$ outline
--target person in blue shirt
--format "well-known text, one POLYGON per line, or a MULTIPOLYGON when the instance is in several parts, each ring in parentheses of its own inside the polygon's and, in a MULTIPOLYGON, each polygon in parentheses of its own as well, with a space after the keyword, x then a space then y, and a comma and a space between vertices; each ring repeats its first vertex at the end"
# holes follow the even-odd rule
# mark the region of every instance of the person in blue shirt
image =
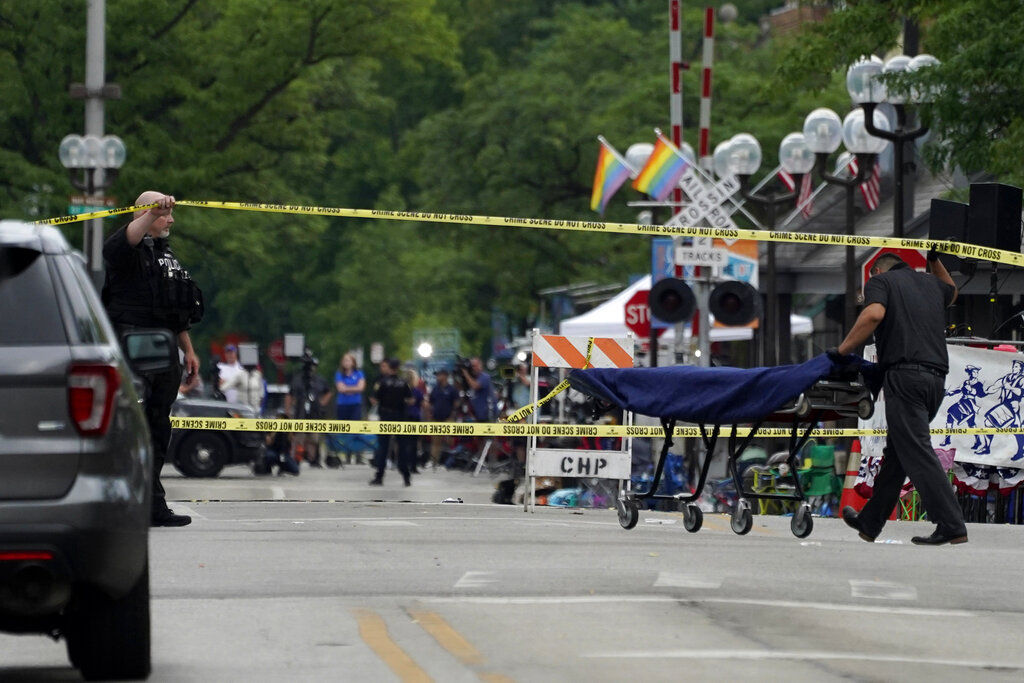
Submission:
MULTIPOLYGON (((459 399, 459 392, 449 381, 449 370, 440 368, 435 374, 437 382, 429 394, 429 402, 432 412, 432 422, 443 422, 454 421, 456 404, 459 399)), ((451 437, 439 435, 431 436, 430 457, 432 468, 436 469, 443 449, 451 443, 451 437)))
MULTIPOLYGON (((350 353, 345 353, 340 360, 338 369, 335 374, 336 397, 336 420, 362 420, 362 395, 366 386, 364 373, 359 369, 354 355, 350 353)), ((352 437, 346 436, 339 440, 342 448, 346 454, 346 460, 350 465, 354 450, 357 457, 357 462, 361 461, 360 452, 354 444, 352 437)))
POLYGON ((473 413, 473 417, 476 422, 488 422, 490 418, 491 406, 493 402, 493 395, 491 378, 484 368, 481 359, 477 357, 473 357, 470 362, 470 369, 461 368, 467 386, 471 389, 470 404, 473 413))

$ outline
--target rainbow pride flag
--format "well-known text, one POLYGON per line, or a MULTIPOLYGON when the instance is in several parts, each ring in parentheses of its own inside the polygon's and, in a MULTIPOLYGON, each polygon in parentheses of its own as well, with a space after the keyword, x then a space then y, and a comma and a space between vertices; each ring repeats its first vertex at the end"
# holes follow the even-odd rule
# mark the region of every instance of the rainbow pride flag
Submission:
POLYGON ((676 186, 689 165, 677 150, 663 138, 659 136, 654 148, 645 165, 632 184, 634 188, 649 195, 658 201, 665 200, 676 186))
POLYGON ((630 176, 630 169, 606 144, 602 142, 597 161, 591 200, 591 209, 603 215, 607 205, 612 197, 630 176))

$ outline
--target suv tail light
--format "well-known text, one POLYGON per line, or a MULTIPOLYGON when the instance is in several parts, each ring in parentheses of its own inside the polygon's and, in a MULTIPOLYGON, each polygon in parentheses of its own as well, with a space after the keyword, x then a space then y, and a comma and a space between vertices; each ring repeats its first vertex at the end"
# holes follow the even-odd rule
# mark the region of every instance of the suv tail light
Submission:
POLYGON ((108 429, 112 414, 113 399, 119 387, 120 380, 117 368, 111 365, 74 363, 70 368, 68 380, 68 396, 70 416, 80 434, 84 436, 102 436, 108 429))

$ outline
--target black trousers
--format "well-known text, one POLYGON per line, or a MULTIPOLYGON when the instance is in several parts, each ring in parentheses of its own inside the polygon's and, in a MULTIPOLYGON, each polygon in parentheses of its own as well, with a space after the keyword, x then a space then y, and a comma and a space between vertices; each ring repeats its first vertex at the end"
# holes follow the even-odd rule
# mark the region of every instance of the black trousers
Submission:
POLYGON ((944 395, 944 377, 919 369, 901 368, 897 366, 888 370, 884 381, 885 403, 888 436, 881 467, 875 479, 872 497, 865 505, 859 516, 864 534, 878 536, 897 504, 905 478, 909 477, 918 492, 929 520, 937 524, 939 532, 951 536, 966 535, 966 530, 962 513, 948 480, 931 445, 929 430, 931 421, 937 413, 944 395))
POLYGON ((373 462, 376 469, 375 479, 383 480, 387 464, 388 455, 391 447, 392 439, 396 442, 397 449, 396 458, 396 465, 405 482, 410 481, 410 477, 415 458, 415 442, 417 437, 379 434, 373 462))
MULTIPOLYGON (((161 471, 164 465, 171 437, 170 413, 172 405, 176 399, 182 376, 182 369, 180 365, 176 365, 166 372, 140 376, 145 388, 143 399, 146 419, 151 433, 152 485, 151 509, 154 516, 168 511, 165 491, 160 480, 161 471)), ((116 328, 119 334, 138 328, 128 325, 120 325, 116 328)))

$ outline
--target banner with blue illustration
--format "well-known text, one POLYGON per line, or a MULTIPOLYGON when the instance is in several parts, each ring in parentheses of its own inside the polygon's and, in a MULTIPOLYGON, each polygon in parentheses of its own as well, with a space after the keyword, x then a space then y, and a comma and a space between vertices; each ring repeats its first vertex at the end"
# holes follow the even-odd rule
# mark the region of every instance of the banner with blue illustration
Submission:
MULTIPOLYGON (((938 451, 950 452, 956 462, 1007 468, 1024 468, 1024 354, 948 345, 949 369, 945 384, 945 396, 931 428, 967 429, 976 427, 1017 428, 1020 433, 985 435, 972 434, 932 435, 932 445, 938 451)), ((861 437, 862 454, 867 457, 881 457, 886 437, 861 437)), ((859 423, 863 428, 885 428, 884 390, 877 401, 874 417, 859 423)), ((868 346, 864 357, 873 361, 874 349, 868 346)))

